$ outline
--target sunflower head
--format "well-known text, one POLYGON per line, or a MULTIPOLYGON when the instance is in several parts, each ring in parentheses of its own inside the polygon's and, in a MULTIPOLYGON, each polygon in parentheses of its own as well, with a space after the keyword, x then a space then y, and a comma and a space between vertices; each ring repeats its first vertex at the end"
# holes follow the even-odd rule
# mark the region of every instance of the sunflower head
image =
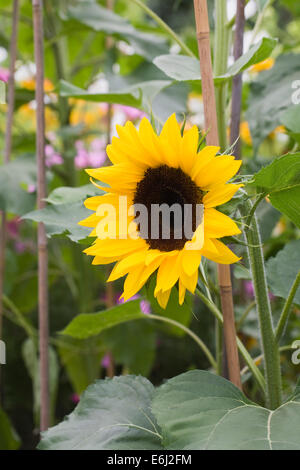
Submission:
POLYGON ((230 155, 217 155, 219 148, 214 146, 207 146, 198 152, 199 133, 195 125, 182 135, 174 113, 166 122, 160 134, 156 134, 148 119, 142 118, 138 131, 131 122, 117 128, 119 137, 113 137, 112 142, 107 148, 107 154, 113 165, 107 167, 86 170, 91 177, 102 182, 106 186, 99 186, 106 194, 89 198, 85 202, 86 207, 95 212, 79 224, 92 228, 91 236, 96 237, 95 242, 84 252, 95 257, 92 264, 108 264, 116 262, 108 281, 112 281, 127 275, 122 296, 126 301, 137 293, 143 286, 151 275, 157 271, 156 285, 154 294, 163 309, 167 304, 172 287, 178 284, 179 304, 183 303, 186 291, 195 292, 198 276, 198 269, 203 256, 218 263, 227 264, 236 262, 239 258, 220 241, 222 237, 239 234, 240 231, 235 222, 215 208, 230 200, 242 185, 227 183, 239 169, 241 162, 236 160, 230 155))

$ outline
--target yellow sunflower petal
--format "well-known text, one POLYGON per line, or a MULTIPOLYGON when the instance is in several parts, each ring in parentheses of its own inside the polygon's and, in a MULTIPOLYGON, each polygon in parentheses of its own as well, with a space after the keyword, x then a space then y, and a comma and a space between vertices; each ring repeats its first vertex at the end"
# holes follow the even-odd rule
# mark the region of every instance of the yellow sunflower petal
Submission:
POLYGON ((163 151, 168 164, 169 165, 176 168, 179 166, 180 158, 179 154, 181 147, 181 141, 182 139, 179 125, 176 119, 176 115, 174 112, 167 120, 164 125, 159 137, 160 144, 163 151))
POLYGON ((100 219, 99 218, 96 214, 91 214, 91 215, 79 222, 78 221, 78 225, 84 226, 87 227, 96 227, 100 219))
POLYGON ((195 124, 192 128, 185 132, 182 138, 181 143, 180 163, 180 167, 185 173, 190 174, 192 168, 197 157, 197 152, 199 137, 199 130, 195 124))
POLYGON ((203 256, 217 263, 222 264, 231 264, 236 262, 240 260, 241 258, 236 256, 227 246, 218 240, 214 239, 210 241, 212 241, 218 251, 218 254, 214 254, 211 252, 206 252, 203 248, 202 252, 203 256))
POLYGON ((171 291, 171 289, 168 290, 163 292, 161 291, 160 291, 157 293, 156 298, 160 306, 164 309, 165 309, 168 303, 171 291))
POLYGON ((114 256, 124 256, 134 251, 144 248, 146 246, 146 242, 140 238, 136 240, 129 239, 119 240, 112 240, 108 239, 102 240, 97 239, 95 244, 83 251, 86 253, 97 256, 113 257, 114 256))
POLYGON ((214 146, 206 146, 199 152, 196 159, 195 159, 193 167, 190 174, 191 178, 195 181, 202 170, 204 168, 214 159, 217 153, 220 149, 220 147, 214 146))
POLYGON ((180 278, 179 281, 179 304, 182 305, 184 301, 185 297, 186 289, 183 284, 180 278))
POLYGON ((234 195, 238 190, 240 188, 244 186, 243 184, 224 184, 226 185, 216 186, 215 190, 213 187, 207 194, 206 193, 203 199, 203 203, 206 208, 210 208, 218 206, 223 204, 229 201, 234 195))
POLYGON ((143 249, 143 250, 135 252, 129 255, 118 262, 114 267, 108 279, 107 278, 107 282, 110 282, 120 278, 124 276, 134 267, 141 264, 144 264, 147 249, 143 249))
POLYGON ((233 156, 227 155, 223 155, 216 157, 202 169, 194 180, 201 189, 208 190, 212 187, 219 183, 224 183, 231 179, 238 171, 241 165, 241 160, 235 160, 233 156))
POLYGON ((149 266, 145 267, 144 265, 138 266, 132 270, 128 274, 124 284, 124 292, 122 296, 127 300, 138 292, 144 285, 150 276, 157 268, 159 264, 160 260, 154 260, 149 266), (129 275, 129 279, 127 279, 129 275))
POLYGON ((84 202, 85 207, 91 210, 97 211, 96 210, 101 201, 101 199, 103 196, 104 195, 100 195, 98 196, 94 196, 87 199, 84 202))
POLYGON ((173 285, 177 282, 179 275, 180 266, 179 261, 179 252, 172 256, 168 256, 162 261, 158 270, 157 277, 157 281, 155 290, 154 294, 159 291, 165 292, 166 291, 173 287, 173 285))
POLYGON ((113 263, 117 261, 117 257, 116 256, 110 257, 95 256, 92 262, 93 265, 98 265, 102 264, 104 265, 113 263))
POLYGON ((182 266, 182 268, 187 275, 190 276, 197 270, 200 264, 201 260, 201 252, 197 250, 192 250, 184 249, 182 252, 181 260, 182 266))
POLYGON ((225 236, 228 236, 240 234, 241 232, 236 223, 231 219, 229 217, 213 208, 208 208, 210 209, 205 209, 204 217, 205 233, 208 238, 221 238, 225 236))
POLYGON ((197 269, 192 275, 187 275, 183 269, 180 274, 180 281, 184 287, 190 291, 193 294, 197 285, 198 279, 198 273, 197 269))

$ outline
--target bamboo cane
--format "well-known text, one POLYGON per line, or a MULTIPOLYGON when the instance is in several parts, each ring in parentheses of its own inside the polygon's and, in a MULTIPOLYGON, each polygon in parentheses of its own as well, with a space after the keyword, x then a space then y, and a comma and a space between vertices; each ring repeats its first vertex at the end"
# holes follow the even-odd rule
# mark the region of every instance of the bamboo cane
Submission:
MULTIPOLYGON (((210 33, 208 17, 207 0, 194 0, 194 8, 196 24, 196 31, 198 44, 200 63, 205 120, 205 126, 209 131, 206 138, 208 145, 218 145, 219 141, 217 120, 215 94, 213 78, 212 65, 210 47, 210 33)), ((218 274, 222 308, 224 323, 224 334, 230 381, 241 389, 240 369, 236 337, 235 324, 233 308, 232 289, 230 271, 229 265, 218 265, 218 274)))
MULTIPOLYGON (((48 264, 47 241, 45 227, 43 223, 38 223, 38 286, 39 318, 39 341, 41 401, 40 430, 45 431, 49 426, 49 375, 48 352, 48 339, 49 335, 48 328, 48 264)), ((39 209, 45 208, 46 186, 45 157, 44 151, 45 141, 44 135, 45 131, 44 100, 44 68, 43 45, 43 27, 42 4, 41 0, 32 0, 33 10, 34 32, 34 45, 36 69, 36 102, 37 106, 36 113, 36 120, 37 124, 36 137, 37 171, 38 171, 37 186, 37 204, 39 209)))
MULTIPOLYGON (((5 136, 4 159, 4 163, 8 163, 10 159, 12 143, 12 131, 15 95, 15 82, 14 78, 17 49, 18 23, 19 19, 19 0, 14 0, 13 6, 12 25, 12 32, 10 46, 10 63, 9 68, 8 91, 8 102, 6 126, 5 136)), ((2 331, 3 315, 3 291, 4 287, 5 265, 6 232, 6 216, 5 211, 1 211, 1 221, 0 244, 0 341, 3 335, 2 331)), ((0 376, 0 386, 1 384, 1 374, 0 376)))
MULTIPOLYGON (((240 133, 240 117, 241 111, 242 89, 242 73, 233 78, 232 91, 231 125, 230 130, 230 142, 233 146, 232 151, 236 158, 241 158, 241 146, 239 137, 240 133)), ((234 59, 237 60, 243 53, 243 42, 245 19, 244 11, 245 5, 245 0, 237 0, 237 7, 235 25, 234 53, 234 59)))

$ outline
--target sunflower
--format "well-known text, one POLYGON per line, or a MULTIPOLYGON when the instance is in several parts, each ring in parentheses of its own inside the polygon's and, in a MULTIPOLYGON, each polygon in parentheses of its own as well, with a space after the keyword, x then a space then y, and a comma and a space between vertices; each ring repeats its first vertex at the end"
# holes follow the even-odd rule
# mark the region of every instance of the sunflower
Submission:
POLYGON ((172 287, 178 284, 179 304, 183 303, 187 289, 194 294, 198 278, 198 270, 202 256, 221 264, 232 264, 240 259, 218 239, 241 232, 235 222, 215 208, 230 200, 242 185, 226 183, 239 171, 241 162, 236 160, 230 155, 217 155, 219 147, 207 146, 198 152, 199 133, 196 125, 182 134, 174 113, 165 123, 160 135, 156 134, 148 119, 142 118, 138 131, 130 121, 123 126, 117 126, 118 137, 113 137, 111 144, 107 146, 107 154, 112 163, 111 166, 86 170, 91 177, 105 183, 107 186, 99 186, 106 194, 89 198, 85 202, 85 206, 95 212, 79 224, 93 228, 90 235, 96 238, 93 244, 85 250, 86 254, 94 256, 93 265, 116 263, 107 281, 113 281, 126 275, 122 297, 126 301, 139 291, 151 275, 157 271, 156 285, 154 294, 161 307, 166 308, 172 287), (192 229, 190 237, 183 235, 179 239, 175 232, 174 220, 171 225, 169 238, 163 237, 161 225, 155 238, 151 233, 147 238, 130 207, 136 207, 140 204, 148 209, 148 223, 151 224, 151 206, 157 204, 178 205, 183 208, 185 204, 192 208, 192 229), (104 209, 109 203, 115 210, 116 236, 104 238, 103 233, 104 209), (204 216, 199 220, 195 216, 198 205, 202 205, 204 216))

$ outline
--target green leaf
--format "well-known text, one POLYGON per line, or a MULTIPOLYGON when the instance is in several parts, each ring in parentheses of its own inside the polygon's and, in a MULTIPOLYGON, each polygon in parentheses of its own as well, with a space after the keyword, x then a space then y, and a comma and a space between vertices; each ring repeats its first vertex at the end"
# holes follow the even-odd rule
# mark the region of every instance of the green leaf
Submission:
POLYGON ((88 101, 101 102, 105 102, 130 106, 139 108, 141 105, 141 99, 139 91, 135 89, 131 92, 128 90, 127 92, 95 93, 91 93, 61 79, 59 86, 59 92, 61 96, 66 97, 73 97, 83 99, 88 101))
POLYGON ((72 203, 80 201, 84 201, 88 197, 103 195, 103 191, 91 184, 81 186, 77 187, 59 187, 53 190, 49 195, 46 201, 54 205, 72 203))
POLYGON ((292 132, 296 134, 300 134, 300 104, 296 105, 293 105, 281 114, 280 119, 282 124, 292 132))
POLYGON ((120 91, 114 91, 106 94, 100 93, 94 93, 84 90, 62 80, 60 82, 60 95, 66 97, 73 97, 91 101, 116 103, 138 108, 143 110, 150 114, 152 109, 152 103, 161 91, 173 84, 170 80, 150 80, 133 84, 125 87, 120 91))
POLYGON ((229 68, 227 72, 222 78, 228 77, 232 77, 236 75, 245 70, 251 66, 260 62, 268 58, 276 46, 278 41, 276 39, 264 37, 258 43, 254 45, 244 54, 229 68))
POLYGON ((102 311, 98 313, 88 314, 81 314, 75 317, 62 332, 62 334, 68 335, 74 338, 82 339, 97 335, 106 329, 110 328, 121 323, 136 319, 145 318, 145 314, 142 313, 140 307, 140 300, 132 300, 134 301, 129 301, 107 310, 102 311))
MULTIPOLYGON (((275 295, 286 299, 297 275, 300 269, 300 240, 295 240, 285 245, 285 247, 276 254, 276 256, 269 259, 266 264, 267 276, 269 285, 272 292, 275 295)), ((300 287, 299 287, 295 296, 294 302, 300 305, 300 287)))
POLYGON ((103 341, 100 337, 89 338, 85 340, 81 340, 64 336, 63 341, 59 341, 58 352, 63 364, 66 369, 68 376, 76 393, 80 395, 85 389, 99 377, 99 375, 101 360, 105 352, 103 341))
POLYGON ((259 144, 281 123, 281 117, 284 111, 292 105, 292 96, 295 91, 292 87, 293 82, 299 79, 300 67, 299 55, 293 54, 283 54, 277 59, 275 65, 269 70, 260 73, 255 81, 250 84, 250 91, 248 101, 248 110, 246 114, 246 118, 249 124, 254 147, 258 148, 259 144))
POLYGON ((20 447, 20 442, 19 438, 13 428, 8 417, 4 411, 0 408, 0 450, 16 450, 20 447))
MULTIPOLYGON (((200 80, 200 68, 198 60, 189 56, 170 54, 156 57, 153 61, 154 64, 168 76, 179 81, 200 80)), ((242 56, 228 69, 227 73, 214 79, 216 85, 230 79, 248 68, 252 65, 257 63, 269 57, 277 43, 277 40, 270 38, 262 38, 258 43, 251 47, 249 51, 242 56)))
POLYGON ((43 433, 39 449, 48 450, 86 450, 90 449, 101 450, 162 449, 155 419, 150 409, 154 388, 148 380, 142 377, 126 376, 121 376, 111 379, 101 380, 90 386, 82 396, 78 405, 65 421, 43 433))
POLYGON ((125 366, 130 373, 138 375, 139 374, 147 376, 150 372, 155 358, 156 336, 154 326, 148 321, 133 320, 127 323, 120 324, 103 332, 101 336, 109 351, 111 352, 115 362, 120 365, 125 366))
POLYGON ((72 203, 60 204, 48 206, 43 209, 41 209, 27 213, 21 218, 32 220, 36 222, 43 222, 46 226, 47 236, 51 237, 55 235, 65 235, 73 241, 77 242, 84 239, 89 236, 92 229, 78 225, 78 222, 89 216, 89 215, 93 213, 85 208, 82 201, 72 203))
POLYGON ((28 154, 29 155, 23 155, 8 163, 1 166, 0 169, 0 210, 4 210, 10 213, 21 215, 33 209, 35 204, 36 196, 29 193, 20 186, 24 184, 28 185, 36 183, 36 160, 32 155, 28 154))
POLYGON ((153 61, 154 64, 168 76, 173 79, 179 81, 200 80, 200 68, 199 61, 195 58, 183 55, 171 54, 167 54, 156 57, 153 61))
POLYGON ((109 10, 104 8, 97 4, 85 1, 81 1, 80 4, 68 8, 67 14, 68 18, 74 19, 96 31, 101 31, 107 34, 120 36, 127 40, 134 49, 136 53, 146 58, 151 61, 154 57, 167 51, 168 47, 164 39, 157 35, 140 31, 135 28, 124 18, 109 10))
POLYGON ((166 382, 156 391, 152 406, 153 412, 162 431, 164 447, 168 449, 195 450, 284 450, 300 450, 300 393, 295 394, 292 400, 284 404, 275 411, 271 411, 261 407, 249 401, 238 388, 225 379, 205 371, 196 370, 185 373, 166 382))
POLYGON ((300 153, 296 153, 294 154, 287 154, 276 159, 270 164, 258 172, 254 177, 254 182, 250 184, 256 186, 262 192, 268 193, 272 205, 282 213, 286 215, 300 228, 300 153))
POLYGON ((124 376, 98 381, 84 393, 79 404, 66 420, 44 433, 39 448, 51 450, 75 449, 86 450, 138 450, 142 449, 199 450, 300 450, 300 387, 296 388, 291 398, 276 410, 271 411, 252 402, 236 387, 225 379, 205 371, 193 370, 171 379, 155 390, 148 380, 142 377, 124 376))

